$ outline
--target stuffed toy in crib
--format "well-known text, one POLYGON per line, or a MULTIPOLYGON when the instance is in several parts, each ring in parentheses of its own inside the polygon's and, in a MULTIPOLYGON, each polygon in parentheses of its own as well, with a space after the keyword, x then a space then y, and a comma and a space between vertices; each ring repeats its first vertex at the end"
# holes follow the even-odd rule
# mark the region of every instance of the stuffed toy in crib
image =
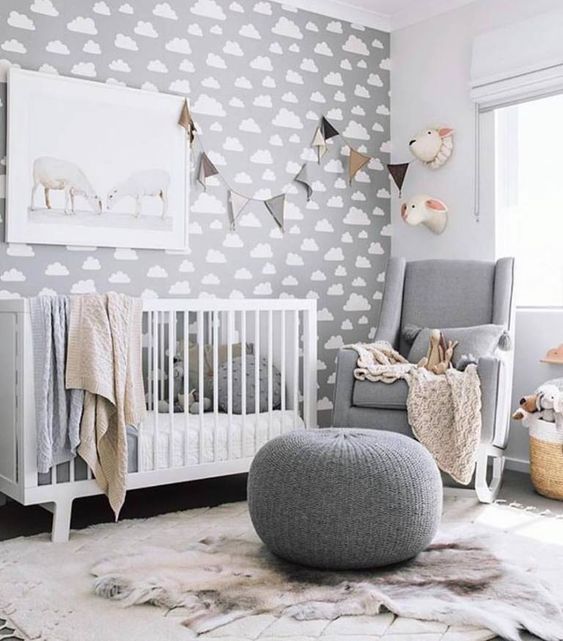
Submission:
POLYGON ((553 423, 558 432, 563 433, 563 378, 551 380, 538 387, 534 393, 520 399, 520 406, 512 415, 513 419, 520 420, 525 427, 529 426, 531 420, 540 419, 549 423, 553 423))

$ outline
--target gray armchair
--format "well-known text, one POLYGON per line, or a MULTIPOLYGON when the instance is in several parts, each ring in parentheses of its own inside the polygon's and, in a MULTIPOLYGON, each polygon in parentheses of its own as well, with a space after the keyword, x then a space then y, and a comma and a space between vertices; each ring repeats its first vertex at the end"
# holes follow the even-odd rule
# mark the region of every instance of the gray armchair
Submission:
MULTIPOLYGON (((513 275, 514 259, 504 258, 496 262, 452 260, 432 260, 408 262, 401 258, 391 258, 387 270, 381 313, 375 339, 388 341, 406 358, 409 348, 400 331, 407 324, 433 328, 474 326, 492 323, 505 326, 514 343, 513 275)), ((493 502, 499 492, 504 466, 504 451, 507 445, 509 426, 513 360, 513 347, 504 352, 480 358, 478 364, 482 396, 482 432, 475 477, 475 489, 481 502, 493 502)), ((407 384, 402 380, 391 384, 355 380, 353 376, 357 355, 355 351, 343 348, 338 354, 333 419, 333 426, 384 429, 412 436, 406 413, 407 384)), ((446 484, 454 484, 451 480, 445 479, 446 484)))

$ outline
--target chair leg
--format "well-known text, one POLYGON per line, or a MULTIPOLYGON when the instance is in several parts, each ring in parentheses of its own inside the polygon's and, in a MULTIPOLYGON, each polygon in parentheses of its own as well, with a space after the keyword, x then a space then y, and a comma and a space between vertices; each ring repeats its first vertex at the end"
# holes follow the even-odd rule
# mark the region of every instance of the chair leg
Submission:
POLYGON ((483 446, 479 450, 476 467, 476 474, 475 487, 478 499, 482 503, 492 503, 497 499, 501 487, 503 474, 506 460, 502 450, 483 446), (489 458, 493 458, 492 465, 492 475, 489 481, 488 466, 489 458))
POLYGON ((51 539, 53 543, 63 543, 69 541, 70 528, 71 522, 72 506, 73 502, 72 499, 60 499, 54 503, 51 539))

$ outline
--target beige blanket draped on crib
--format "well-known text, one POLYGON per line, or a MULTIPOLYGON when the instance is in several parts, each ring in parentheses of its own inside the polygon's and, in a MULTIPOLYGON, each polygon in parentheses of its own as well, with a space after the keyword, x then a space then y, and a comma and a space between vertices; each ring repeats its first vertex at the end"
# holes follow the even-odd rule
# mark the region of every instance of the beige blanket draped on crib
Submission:
POLYGON ((142 372, 141 347, 142 301, 112 292, 105 295, 88 295, 73 297, 70 316, 66 378, 66 388, 85 390, 83 414, 80 427, 80 445, 78 451, 92 471, 99 486, 106 494, 117 519, 125 498, 128 459, 126 429, 128 425, 137 426, 145 416, 146 412, 142 372))

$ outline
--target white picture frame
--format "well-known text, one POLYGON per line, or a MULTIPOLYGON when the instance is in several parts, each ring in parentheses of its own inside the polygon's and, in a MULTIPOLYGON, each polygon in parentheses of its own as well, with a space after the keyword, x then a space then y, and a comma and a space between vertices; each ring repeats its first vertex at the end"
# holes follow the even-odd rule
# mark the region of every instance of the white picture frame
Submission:
POLYGON ((185 130, 177 123, 185 100, 179 96, 12 68, 8 77, 8 108, 6 241, 16 243, 185 250, 188 244, 190 146, 185 130))

